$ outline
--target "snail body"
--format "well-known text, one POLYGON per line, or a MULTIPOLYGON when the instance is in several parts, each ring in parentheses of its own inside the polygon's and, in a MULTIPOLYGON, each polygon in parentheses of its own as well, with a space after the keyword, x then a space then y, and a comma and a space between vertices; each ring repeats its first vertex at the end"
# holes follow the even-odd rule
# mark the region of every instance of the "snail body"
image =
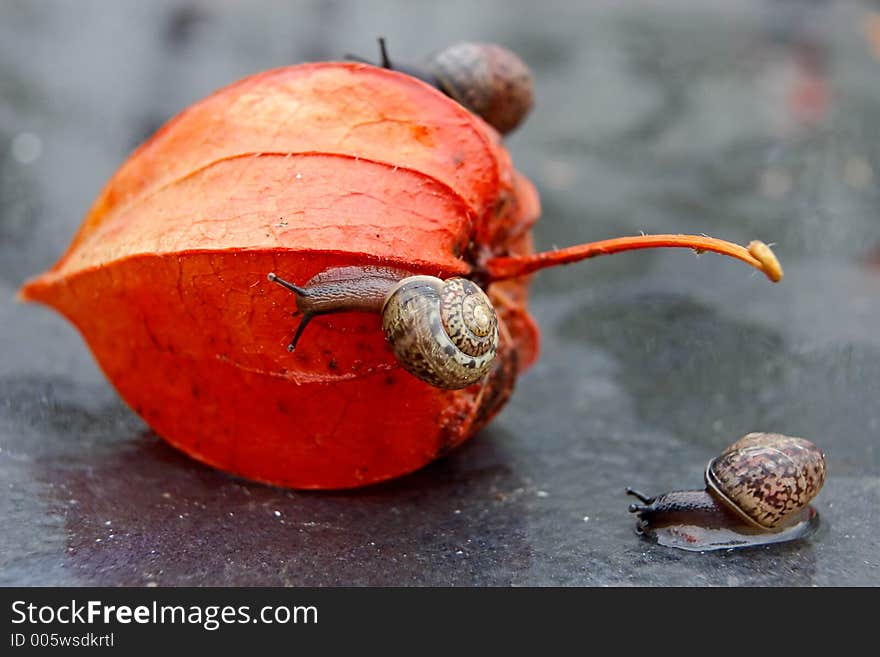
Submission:
POLYGON ((817 525, 818 514, 808 505, 822 487, 826 473, 824 454, 814 444, 804 439, 771 433, 750 433, 731 445, 708 464, 705 473, 706 489, 674 491, 650 498, 631 489, 627 491, 643 503, 630 505, 630 511, 638 515, 637 531, 665 545, 695 551, 754 546, 791 540, 805 536, 817 525))
POLYGON ((492 365, 498 349, 498 320, 491 302, 485 293, 471 280, 455 277, 444 281, 434 276, 412 275, 398 269, 374 267, 344 267, 324 271, 315 276, 303 287, 296 286, 270 273, 268 278, 295 293, 297 306, 303 317, 287 350, 293 351, 307 324, 317 315, 351 311, 381 312, 384 335, 393 348, 395 356, 402 367, 418 378, 438 388, 459 389, 472 385, 484 377, 492 365))

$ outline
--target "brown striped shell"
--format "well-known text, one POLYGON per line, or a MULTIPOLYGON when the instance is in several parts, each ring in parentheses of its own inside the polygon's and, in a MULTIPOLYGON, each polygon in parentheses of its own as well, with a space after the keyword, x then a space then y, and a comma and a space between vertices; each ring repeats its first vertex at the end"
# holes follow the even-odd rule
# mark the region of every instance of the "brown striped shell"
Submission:
POLYGON ((382 310, 384 333, 402 367, 415 376, 437 387, 452 389, 463 388, 480 380, 489 370, 494 360, 498 344, 498 324, 496 314, 488 297, 477 285, 467 279, 453 278, 445 281, 429 276, 412 276, 401 281, 389 291, 382 310))
POLYGON ((514 129, 528 114, 533 104, 533 82, 531 72, 518 56, 497 44, 475 43, 471 42, 453 45, 432 57, 428 64, 429 71, 436 79, 442 91, 504 134, 514 129))
POLYGON ((733 444, 707 465, 705 477, 708 490, 748 522, 763 529, 777 529, 785 526, 787 519, 792 518, 809 504, 822 487, 826 473, 825 458, 821 450, 808 440, 778 434, 750 433, 733 444))

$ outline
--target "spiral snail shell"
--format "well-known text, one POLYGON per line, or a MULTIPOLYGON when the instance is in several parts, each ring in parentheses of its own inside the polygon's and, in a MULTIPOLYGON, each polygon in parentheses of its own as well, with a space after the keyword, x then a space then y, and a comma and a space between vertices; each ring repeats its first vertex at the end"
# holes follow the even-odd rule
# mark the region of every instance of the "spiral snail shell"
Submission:
POLYGON ((485 375, 493 361, 497 350, 498 336, 497 318, 488 298, 479 287, 467 279, 455 278, 446 281, 428 276, 415 276, 404 279, 390 291, 383 306, 383 331, 401 365, 412 374, 436 387, 456 389, 471 385, 485 375))
POLYGON ((802 538, 817 525, 819 515, 808 505, 824 484, 826 469, 824 454, 817 446, 805 439, 770 433, 750 433, 727 448, 707 465, 705 473, 706 490, 674 491, 650 498, 629 488, 627 492, 643 502, 629 507, 639 518, 637 531, 665 545, 690 550, 706 550, 753 546, 802 538))
POLYGON ((303 316, 288 349, 293 351, 305 327, 314 316, 347 311, 378 312, 382 314, 383 331, 400 365, 416 377, 438 388, 457 389, 466 387, 480 380, 492 366, 498 348, 498 323, 496 314, 487 295, 472 281, 461 278, 442 279, 423 275, 412 275, 397 269, 373 267, 341 267, 320 272, 301 288, 272 274, 267 278, 296 293, 297 307, 303 316))
MULTIPOLYGON (((379 38, 380 66, 402 72, 427 82, 481 118, 503 135, 509 133, 521 123, 531 110, 534 100, 533 78, 530 69, 515 53, 497 44, 473 42, 465 42, 452 45, 430 56, 423 68, 393 64, 388 55, 384 38, 379 38)), ((360 57, 348 56, 365 62, 360 57)))

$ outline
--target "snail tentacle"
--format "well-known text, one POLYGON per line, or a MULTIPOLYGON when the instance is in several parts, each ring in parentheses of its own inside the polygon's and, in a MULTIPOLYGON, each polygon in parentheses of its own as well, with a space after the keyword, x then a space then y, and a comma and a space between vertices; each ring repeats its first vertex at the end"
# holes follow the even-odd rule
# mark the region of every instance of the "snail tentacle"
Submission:
POLYGON ((308 289, 300 287, 279 277, 275 273, 271 272, 267 275, 267 279, 272 282, 275 282, 293 292, 298 296, 308 296, 308 289))
MULTIPOLYGON (((636 490, 628 486, 625 490, 626 494, 633 496, 640 500, 643 504, 648 505, 652 504, 656 498, 647 496, 636 490)), ((639 505, 632 504, 630 507, 631 512, 633 507, 639 505)))

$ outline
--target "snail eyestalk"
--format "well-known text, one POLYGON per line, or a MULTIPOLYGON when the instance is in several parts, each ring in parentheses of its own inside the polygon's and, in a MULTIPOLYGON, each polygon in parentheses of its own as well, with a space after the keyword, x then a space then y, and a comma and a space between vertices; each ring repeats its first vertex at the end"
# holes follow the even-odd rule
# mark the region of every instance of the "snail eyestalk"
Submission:
MULTIPOLYGON (((378 66, 387 69, 393 69, 390 59, 388 55, 385 37, 379 36, 377 39, 379 50, 380 60, 378 66)), ((375 63, 368 59, 351 53, 347 53, 343 56, 345 60, 354 61, 365 64, 376 65, 375 63)))
POLYGON ((664 247, 677 248, 689 248, 699 253, 710 251, 741 260, 761 271, 773 282, 779 282, 784 274, 780 264, 769 245, 759 241, 753 241, 746 247, 723 240, 704 236, 689 235, 659 234, 614 238, 530 255, 497 257, 489 259, 486 265, 487 278, 491 282, 523 276, 547 267, 572 263, 589 258, 632 250, 664 247))
POLYGON ((391 69, 393 68, 389 57, 387 52, 386 41, 384 37, 378 37, 378 43, 380 54, 380 64, 382 68, 391 69))
MULTIPOLYGON (((630 486, 625 489, 626 494, 635 497, 640 500, 644 504, 648 505, 653 502, 655 498, 647 496, 638 491, 631 488, 630 486)), ((629 507, 632 512, 632 508, 638 506, 634 504, 629 507)))
POLYGON ((308 295, 308 291, 304 288, 295 285, 279 277, 275 273, 270 273, 266 276, 269 281, 274 282, 295 293, 299 297, 303 297, 308 295))
POLYGON ((377 39, 379 50, 379 63, 377 64, 366 58, 351 53, 347 53, 344 55, 344 59, 348 60, 380 67, 385 69, 394 70, 395 68, 392 64, 387 51, 387 47, 385 37, 377 37, 377 39))
POLYGON ((307 314, 303 314, 299 324, 298 325, 293 337, 287 347, 287 351, 293 353, 299 340, 306 327, 313 317, 315 315, 307 314))

